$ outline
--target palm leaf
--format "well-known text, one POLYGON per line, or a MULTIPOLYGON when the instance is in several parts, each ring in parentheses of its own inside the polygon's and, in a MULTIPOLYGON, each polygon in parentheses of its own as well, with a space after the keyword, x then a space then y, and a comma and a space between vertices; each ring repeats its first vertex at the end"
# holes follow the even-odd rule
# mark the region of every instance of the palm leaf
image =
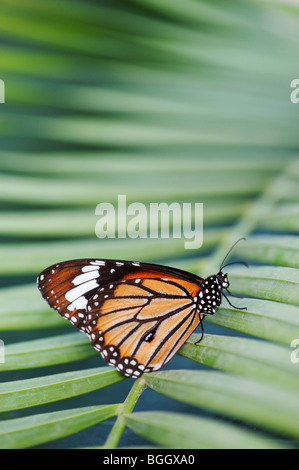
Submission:
POLYGON ((88 447, 110 448, 128 445, 127 434, 137 444, 174 448, 277 448, 298 447, 298 367, 295 347, 299 344, 299 255, 298 226, 299 176, 297 108, 288 98, 299 44, 297 6, 281 2, 225 2, 151 0, 123 2, 43 1, 3 0, 0 16, 1 58, 0 67, 5 86, 5 103, 0 104, 1 121, 0 186, 1 287, 0 326, 5 355, 0 365, 0 444, 2 448, 63 447, 66 435, 76 447, 76 434, 88 428, 88 447), (224 301, 216 315, 206 318, 204 339, 197 345, 198 335, 192 335, 166 369, 134 381, 106 366, 85 337, 47 307, 36 288, 35 277, 48 265, 66 259, 95 256, 160 262, 205 275, 216 272, 230 247, 240 236, 248 239, 235 247, 234 257, 249 262, 250 268, 228 266, 231 291, 243 299, 230 298, 236 309, 224 301), (199 254, 184 249, 183 239, 119 239, 97 240, 94 231, 97 220, 96 207, 99 202, 117 203, 118 194, 125 194, 129 203, 139 201, 149 208, 151 202, 204 202, 204 242, 199 254), (93 429, 100 430, 100 437, 94 438, 93 429))

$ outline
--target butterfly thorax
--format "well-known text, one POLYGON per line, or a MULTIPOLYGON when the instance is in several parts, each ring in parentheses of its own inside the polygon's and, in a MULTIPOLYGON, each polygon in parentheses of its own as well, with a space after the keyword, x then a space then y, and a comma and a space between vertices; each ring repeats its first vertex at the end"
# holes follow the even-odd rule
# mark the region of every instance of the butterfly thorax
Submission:
POLYGON ((205 315, 213 315, 216 311, 217 307, 221 305, 222 299, 222 289, 228 288, 229 284, 227 274, 223 274, 221 271, 217 274, 208 277, 202 281, 202 286, 198 296, 199 297, 197 305, 198 305, 198 310, 205 315))

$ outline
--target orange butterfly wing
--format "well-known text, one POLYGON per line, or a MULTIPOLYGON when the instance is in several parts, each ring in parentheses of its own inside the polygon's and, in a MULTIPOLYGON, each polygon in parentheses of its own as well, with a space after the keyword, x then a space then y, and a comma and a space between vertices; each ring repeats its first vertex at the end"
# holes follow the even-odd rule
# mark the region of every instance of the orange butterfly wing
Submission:
POLYGON ((138 377, 142 373, 157 370, 167 363, 186 340, 198 325, 199 321, 195 300, 200 288, 194 284, 173 276, 165 277, 165 273, 151 273, 142 271, 127 276, 112 287, 108 285, 99 293, 95 294, 88 306, 90 322, 97 318, 96 323, 90 325, 87 329, 94 347, 100 350, 102 355, 109 364, 117 367, 119 371, 128 376, 138 377), (109 296, 109 289, 113 289, 113 296, 109 296))
POLYGON ((108 260, 74 260, 47 268, 38 278, 38 285, 43 296, 52 307, 69 320, 79 329, 87 333, 94 347, 99 350, 108 364, 115 366, 122 373, 128 376, 137 377, 143 373, 160 369, 169 361, 198 325, 200 320, 197 305, 201 279, 181 271, 156 265, 108 260))

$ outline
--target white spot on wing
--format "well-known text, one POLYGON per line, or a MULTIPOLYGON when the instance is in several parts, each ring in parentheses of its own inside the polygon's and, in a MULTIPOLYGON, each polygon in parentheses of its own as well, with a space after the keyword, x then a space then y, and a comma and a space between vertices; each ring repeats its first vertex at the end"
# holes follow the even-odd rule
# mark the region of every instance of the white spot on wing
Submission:
POLYGON ((99 274, 98 270, 93 271, 89 272, 82 274, 81 274, 75 277, 72 282, 75 286, 76 285, 82 284, 90 280, 95 279, 99 276, 99 274))
POLYGON ((99 286, 95 279, 93 279, 72 289, 67 292, 66 291, 65 298, 70 302, 72 302, 86 293, 94 289, 99 286))
POLYGON ((80 309, 85 309, 87 305, 87 300, 83 295, 75 300, 67 307, 68 309, 68 310, 72 311, 75 309, 79 310, 80 309))
POLYGON ((105 266, 106 262, 102 260, 97 260, 95 261, 90 263, 91 265, 100 266, 105 266))
POLYGON ((82 267, 82 272, 86 272, 93 271, 97 270, 97 266, 93 265, 87 265, 82 267))

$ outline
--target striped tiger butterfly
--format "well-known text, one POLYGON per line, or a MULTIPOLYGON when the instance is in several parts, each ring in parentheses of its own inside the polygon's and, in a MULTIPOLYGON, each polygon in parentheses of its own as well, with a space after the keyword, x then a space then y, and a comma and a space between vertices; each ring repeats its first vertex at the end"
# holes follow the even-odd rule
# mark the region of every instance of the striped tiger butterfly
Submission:
POLYGON ((233 246, 224 259, 218 273, 204 279, 183 270, 154 264, 127 261, 103 259, 82 259, 67 261, 47 267, 38 277, 38 287, 43 297, 53 309, 79 329, 88 335, 94 348, 98 350, 108 364, 114 366, 123 374, 130 377, 138 377, 145 372, 157 371, 167 363, 188 338, 199 324, 203 332, 202 321, 206 315, 213 315, 222 301, 222 294, 235 309, 224 293, 224 289, 228 291, 229 284, 227 275, 221 271, 230 264, 223 265, 233 246))

